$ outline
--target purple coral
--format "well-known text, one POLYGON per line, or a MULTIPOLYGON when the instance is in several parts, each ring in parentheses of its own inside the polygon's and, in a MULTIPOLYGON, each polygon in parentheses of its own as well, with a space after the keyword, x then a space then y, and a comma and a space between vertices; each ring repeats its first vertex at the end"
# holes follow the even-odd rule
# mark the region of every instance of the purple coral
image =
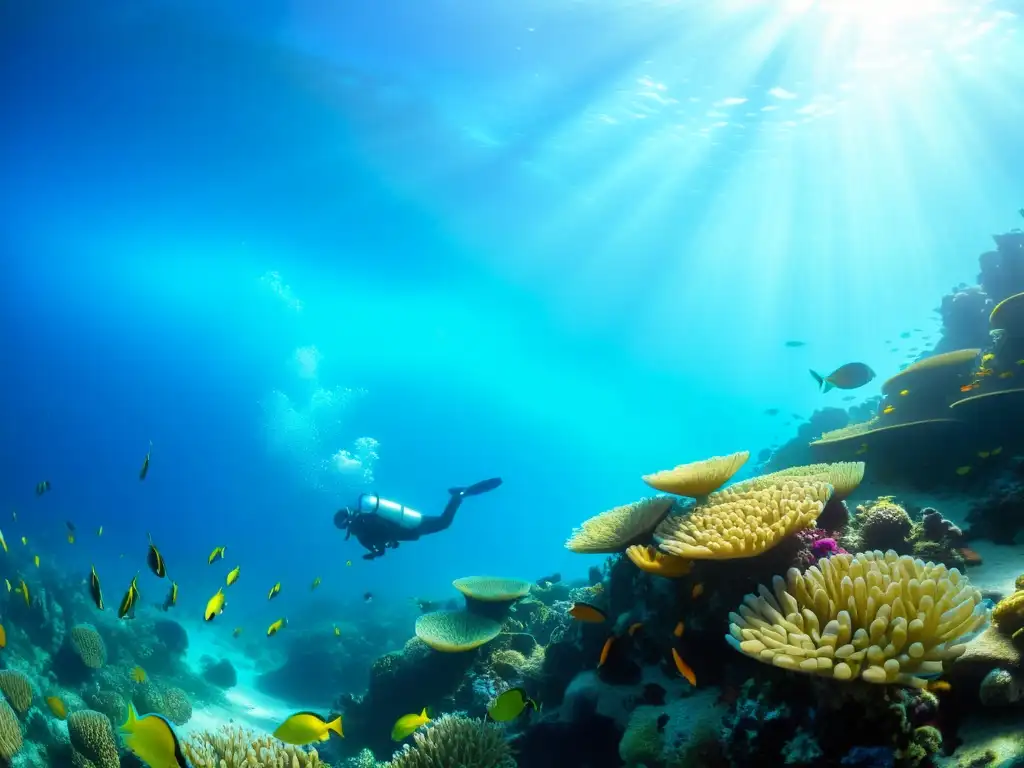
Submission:
POLYGON ((839 546, 833 533, 821 528, 808 528, 797 532, 794 537, 801 543, 795 558, 798 567, 805 568, 815 564, 819 560, 837 554, 843 554, 847 551, 839 546))

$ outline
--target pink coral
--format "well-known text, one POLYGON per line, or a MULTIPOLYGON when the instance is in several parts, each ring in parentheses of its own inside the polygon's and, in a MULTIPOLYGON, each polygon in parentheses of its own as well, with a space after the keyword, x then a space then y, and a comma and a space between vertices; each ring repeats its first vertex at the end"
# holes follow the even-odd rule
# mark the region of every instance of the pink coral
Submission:
POLYGON ((820 559, 837 554, 845 554, 846 550, 839 546, 833 533, 827 530, 819 528, 807 528, 796 533, 795 537, 799 542, 799 548, 795 557, 797 567, 805 568, 816 563, 820 559))

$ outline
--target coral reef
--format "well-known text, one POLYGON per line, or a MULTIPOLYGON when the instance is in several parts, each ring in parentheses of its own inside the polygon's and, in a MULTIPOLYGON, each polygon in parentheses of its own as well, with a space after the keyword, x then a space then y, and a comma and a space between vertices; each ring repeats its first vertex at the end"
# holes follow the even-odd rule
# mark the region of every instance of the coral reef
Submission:
POLYGON ((201 732, 182 742, 182 753, 194 768, 249 768, 256 766, 263 768, 330 768, 320 760, 317 750, 287 745, 269 736, 258 736, 248 730, 226 725, 217 732, 201 732))
POLYGON ((627 547, 647 537, 669 512, 674 502, 672 496, 657 496, 620 506, 584 521, 573 533, 565 545, 569 550, 580 553, 613 553, 625 551, 627 547))
POLYGON ((87 710, 70 713, 67 720, 70 738, 73 751, 72 764, 75 768, 119 768, 120 760, 114 733, 106 716, 98 712, 87 710))
POLYGON ((437 719, 426 729, 413 734, 414 745, 405 745, 387 765, 391 768, 435 768, 439 766, 465 766, 469 768, 515 768, 516 761, 499 725, 465 717, 458 714, 446 714, 437 719))

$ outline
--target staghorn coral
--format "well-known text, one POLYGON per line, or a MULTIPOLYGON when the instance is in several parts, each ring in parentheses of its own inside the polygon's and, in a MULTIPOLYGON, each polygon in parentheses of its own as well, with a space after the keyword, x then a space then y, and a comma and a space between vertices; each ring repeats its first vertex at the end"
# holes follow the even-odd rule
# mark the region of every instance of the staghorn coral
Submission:
POLYGON ((434 613, 424 614, 418 617, 415 624, 415 631, 418 638, 435 650, 445 652, 462 652, 471 650, 493 640, 501 632, 501 623, 488 618, 464 611, 439 611, 434 613))
POLYGON ((894 550, 901 554, 907 554, 907 542, 912 530, 912 521, 904 508, 893 501, 893 497, 881 497, 875 501, 857 508, 857 528, 860 538, 861 549, 870 550, 894 550))
POLYGON ((627 548, 626 554, 630 561, 643 571, 668 578, 677 578, 689 574, 693 568, 693 561, 661 552, 652 546, 633 545, 627 548))
POLYGON ((631 544, 648 535, 666 516, 674 502, 672 496, 657 496, 648 498, 604 512, 585 521, 573 533, 565 545, 567 549, 579 553, 599 554, 616 553, 623 551, 631 544))
POLYGON ((182 753, 194 768, 330 768, 327 764, 321 761, 317 751, 311 748, 307 751, 303 748, 285 744, 269 736, 257 736, 251 731, 233 726, 225 726, 216 732, 204 732, 196 734, 181 744, 182 753))
POLYGON ((21 749, 23 742, 20 724, 13 710, 4 699, 0 699, 0 762, 9 760, 21 749))
POLYGON ((717 490, 732 478, 749 458, 749 451, 742 451, 730 455, 713 457, 700 461, 678 465, 672 469, 659 471, 642 477, 643 481, 651 487, 662 492, 686 497, 701 498, 717 490))
POLYGON ((174 687, 164 690, 164 707, 163 714, 174 724, 180 726, 184 725, 191 719, 192 713, 192 705, 185 691, 180 688, 174 687))
POLYGON ((414 745, 405 745, 386 765, 390 768, 515 768, 516 764, 509 746, 504 738, 504 731, 499 725, 458 715, 446 714, 436 720, 426 729, 413 733, 414 745))
POLYGON ((24 674, 15 670, 5 669, 0 672, 0 691, 16 712, 22 717, 31 706, 34 694, 30 679, 24 674))
POLYGON ((984 624, 988 617, 980 595, 958 571, 886 551, 832 556, 801 572, 791 567, 785 579, 775 576, 772 591, 761 585, 758 595, 748 595, 737 613, 730 613, 730 633, 725 638, 737 650, 763 662, 786 669, 846 680, 861 679, 873 683, 894 683, 923 688, 926 676, 943 672, 943 664, 960 656, 966 648, 958 642, 984 624))
POLYGON ((798 478, 782 479, 767 476, 740 483, 709 496, 706 502, 695 507, 689 513, 668 518, 659 525, 655 532, 655 538, 664 552, 686 558, 701 559, 727 559, 752 557, 772 548, 789 535, 812 524, 830 497, 833 488, 826 483, 798 478))
POLYGON ((107 717, 101 713, 89 710, 80 710, 69 715, 67 721, 72 750, 72 765, 76 768, 119 768, 120 760, 114 734, 107 717))
POLYGON ((70 638, 73 649, 85 665, 92 669, 99 669, 105 664, 107 656, 105 644, 102 638, 93 626, 86 624, 80 624, 73 627, 70 633, 70 638))

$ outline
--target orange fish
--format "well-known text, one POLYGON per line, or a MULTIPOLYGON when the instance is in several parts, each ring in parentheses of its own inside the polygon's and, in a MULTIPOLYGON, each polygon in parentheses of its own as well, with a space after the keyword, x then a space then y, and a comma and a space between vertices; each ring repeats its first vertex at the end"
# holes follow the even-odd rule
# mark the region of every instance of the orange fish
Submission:
POLYGON ((577 602, 569 609, 568 614, 579 621, 586 623, 604 623, 607 619, 606 614, 600 609, 590 604, 581 602, 577 602))
POLYGON ((697 583, 692 587, 691 594, 691 598, 697 598, 701 596, 704 591, 704 587, 702 583, 697 583))
POLYGON ((607 659, 615 640, 614 636, 607 639, 602 649, 597 666, 600 668, 602 666, 606 663, 607 659))
POLYGON ((677 624, 673 631, 673 635, 677 638, 681 637, 684 632, 684 624, 681 619, 677 624))
POLYGON ((935 680, 927 683, 927 690, 933 693, 942 693, 952 691, 952 686, 948 681, 942 680, 935 680))
POLYGON ((694 672, 689 666, 681 657, 675 648, 673 648, 672 653, 673 659, 676 667, 681 676, 685 678, 690 684, 692 686, 696 687, 696 677, 694 672))
POLYGON ((960 391, 965 393, 970 391, 980 386, 980 382, 975 381, 969 384, 964 385, 960 387, 960 391))
POLYGON ((633 636, 637 631, 643 627, 643 622, 637 622, 633 624, 628 628, 628 635, 633 636))

